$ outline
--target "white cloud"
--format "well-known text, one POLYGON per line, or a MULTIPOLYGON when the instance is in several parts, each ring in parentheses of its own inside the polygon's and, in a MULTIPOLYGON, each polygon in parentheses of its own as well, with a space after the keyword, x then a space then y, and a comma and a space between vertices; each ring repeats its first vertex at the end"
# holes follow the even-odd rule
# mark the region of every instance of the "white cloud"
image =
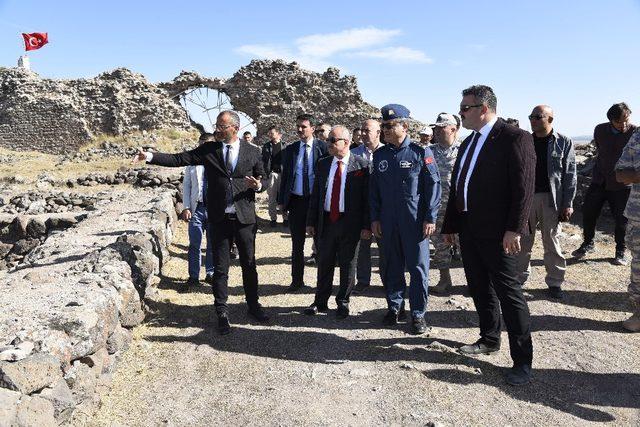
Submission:
POLYGON ((362 57, 382 59, 387 60, 406 63, 423 63, 427 64, 433 62, 433 60, 427 56, 424 52, 406 47, 401 46, 397 47, 388 47, 366 51, 355 52, 353 55, 362 57))
POLYGON ((400 34, 401 30, 385 30, 372 27, 345 30, 340 32, 334 33, 309 35, 296 39, 295 43, 299 51, 308 55, 320 57, 328 57, 338 52, 360 49, 372 46, 385 44, 393 38, 400 34))
POLYGON ((317 71, 321 71, 332 65, 330 61, 335 54, 342 53, 348 57, 356 56, 410 63, 432 63, 432 59, 428 57, 421 51, 406 47, 387 47, 383 46, 402 33, 401 30, 394 29, 390 30, 380 29, 373 27, 355 28, 333 33, 308 35, 296 39, 289 45, 254 44, 242 45, 235 49, 237 53, 263 59, 281 59, 287 61, 296 61, 302 66, 317 71))

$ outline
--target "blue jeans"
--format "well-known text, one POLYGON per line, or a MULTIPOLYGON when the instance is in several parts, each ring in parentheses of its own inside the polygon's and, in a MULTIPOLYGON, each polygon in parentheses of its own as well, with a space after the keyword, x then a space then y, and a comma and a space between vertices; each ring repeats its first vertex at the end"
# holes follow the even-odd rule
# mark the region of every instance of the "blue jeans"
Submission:
POLYGON ((206 208, 203 203, 198 203, 196 209, 192 212, 192 216, 188 226, 189 241, 188 258, 188 264, 189 278, 192 280, 199 280, 201 261, 201 247, 203 235, 207 235, 205 263, 206 275, 213 274, 214 269, 213 265, 212 248, 210 243, 209 234, 207 230, 208 221, 206 208))

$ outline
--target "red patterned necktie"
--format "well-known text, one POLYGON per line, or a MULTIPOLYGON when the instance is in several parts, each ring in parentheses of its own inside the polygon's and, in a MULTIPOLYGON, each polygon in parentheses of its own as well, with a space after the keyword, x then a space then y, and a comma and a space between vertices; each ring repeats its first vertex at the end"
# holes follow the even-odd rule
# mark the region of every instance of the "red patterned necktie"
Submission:
POLYGON ((342 162, 337 160, 337 165, 333 181, 331 197, 330 208, 330 220, 334 223, 339 219, 340 215, 339 205, 340 203, 340 197, 342 170, 342 162))

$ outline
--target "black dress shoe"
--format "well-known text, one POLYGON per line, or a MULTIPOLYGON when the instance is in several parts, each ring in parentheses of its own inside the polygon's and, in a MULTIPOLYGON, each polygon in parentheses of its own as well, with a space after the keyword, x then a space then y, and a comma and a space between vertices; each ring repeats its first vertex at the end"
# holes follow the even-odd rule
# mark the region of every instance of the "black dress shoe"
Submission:
POLYGON ((427 328, 426 322, 424 318, 425 317, 414 317, 412 320, 411 329, 411 333, 415 335, 420 335, 426 332, 427 328))
POLYGON ((459 348, 458 351, 463 354, 475 355, 482 354, 487 354, 495 352, 500 349, 500 344, 494 345, 487 345, 483 340, 478 340, 477 342, 469 345, 465 345, 459 348))
POLYGON ((260 304, 258 304, 254 306, 250 306, 248 310, 248 315, 257 321, 261 323, 264 323, 269 321, 269 317, 265 312, 260 304))
POLYGON ((397 319, 399 321, 403 321, 407 320, 407 312, 404 308, 400 308, 402 309, 398 312, 397 319))
POLYGON ((563 297, 563 292, 561 288, 559 287, 549 287, 548 290, 548 294, 550 298, 557 299, 562 299, 563 297))
POLYGON ((182 285, 177 289, 178 293, 189 293, 194 287, 199 285, 199 281, 196 279, 192 279, 190 278, 182 285))
POLYGON ((531 379, 531 365, 521 364, 523 365, 514 365, 507 373, 505 377, 506 381, 509 385, 516 386, 520 386, 525 385, 529 383, 531 379))
POLYGON ((217 329, 219 334, 222 335, 226 335, 230 333, 231 331, 231 326, 228 317, 229 316, 225 313, 218 316, 218 322, 217 329))
POLYGON ((345 305, 340 305, 337 307, 336 316, 339 319, 344 319, 348 317, 349 315, 349 307, 345 305))
POLYGON ((383 324, 387 326, 392 326, 397 325, 398 321, 398 312, 395 311, 390 309, 384 317, 383 320, 383 324))
POLYGON ((362 292, 369 288, 370 284, 366 284, 361 282, 358 282, 354 287, 353 292, 356 293, 362 292))
POLYGON ((206 283, 213 285, 214 281, 214 277, 213 274, 207 274, 205 280, 206 283))
POLYGON ((322 306, 315 303, 313 303, 308 307, 303 310, 304 314, 310 316, 315 315, 321 312, 324 313, 328 311, 328 307, 326 306, 322 306))
POLYGON ((285 219, 286 220, 283 220, 282 226, 285 227, 289 227, 289 221, 285 219))
POLYGON ((305 288, 305 285, 303 283, 297 284, 292 283, 286 290, 287 293, 295 293, 300 291, 305 288))
POLYGON ((277 221, 275 220, 271 220, 270 223, 270 227, 272 228, 276 228, 277 226, 277 221))

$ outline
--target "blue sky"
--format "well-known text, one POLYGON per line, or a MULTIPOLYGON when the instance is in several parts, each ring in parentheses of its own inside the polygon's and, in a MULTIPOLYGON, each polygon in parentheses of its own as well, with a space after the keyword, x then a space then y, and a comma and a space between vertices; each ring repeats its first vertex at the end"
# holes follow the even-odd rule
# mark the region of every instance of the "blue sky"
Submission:
POLYGON ((324 1, 317 4, 288 1, 260 1, 230 2, 208 1, 112 1, 107 2, 0 0, 0 66, 14 66, 23 49, 20 32, 48 31, 51 44, 30 54, 32 68, 44 77, 67 78, 90 77, 122 65, 145 75, 153 82, 170 80, 184 69, 211 76, 227 77, 254 58, 280 58, 294 60, 317 71, 332 65, 356 76, 364 99, 378 106, 392 102, 407 105, 415 118, 431 123, 440 111, 456 112, 462 88, 478 83, 492 85, 498 97, 498 114, 517 118, 528 129, 527 115, 536 104, 545 103, 555 108, 556 130, 573 136, 590 134, 597 123, 606 121, 605 112, 615 102, 626 101, 636 113, 635 122, 640 123, 640 0, 576 1, 408 1, 324 1))

